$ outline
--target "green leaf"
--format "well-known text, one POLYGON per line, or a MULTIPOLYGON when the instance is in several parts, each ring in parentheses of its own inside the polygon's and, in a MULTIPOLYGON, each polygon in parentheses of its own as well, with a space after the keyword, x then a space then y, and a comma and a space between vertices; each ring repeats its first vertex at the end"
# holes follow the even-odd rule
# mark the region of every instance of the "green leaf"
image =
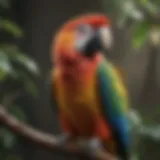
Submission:
POLYGON ((27 118, 24 113, 21 109, 20 107, 16 106, 12 106, 8 108, 9 113, 10 113, 15 116, 18 120, 26 121, 27 119, 27 118))
POLYGON ((0 130, 0 134, 1 140, 5 149, 12 149, 14 147, 16 139, 15 135, 8 130, 4 128, 1 128, 0 130))
POLYGON ((140 0, 141 3, 144 4, 148 3, 148 0, 140 0))
POLYGON ((132 43, 134 48, 138 48, 142 46, 147 39, 148 37, 148 33, 151 27, 151 25, 150 24, 146 22, 144 22, 137 24, 137 25, 135 29, 135 32, 133 36, 132 43))
POLYGON ((0 0, 0 7, 5 8, 9 8, 10 7, 9 0, 0 0))
POLYGON ((137 153, 135 153, 131 156, 131 160, 139 160, 138 155, 137 157, 137 153))
POLYGON ((39 72, 39 70, 35 62, 30 58, 23 54, 16 54, 14 57, 15 60, 25 66, 31 73, 38 74, 39 72))
POLYGON ((156 1, 145 0, 141 0, 139 1, 141 6, 143 6, 143 8, 146 8, 149 13, 154 14, 159 12, 160 5, 159 7, 158 3, 156 3, 156 1))
POLYGON ((35 83, 31 81, 27 82, 29 83, 25 83, 25 88, 28 93, 32 94, 32 96, 35 96, 33 97, 37 96, 38 92, 37 93, 37 88, 35 87, 35 83))
POLYGON ((143 126, 139 129, 139 134, 141 134, 143 138, 143 136, 144 136, 148 137, 153 140, 158 141, 160 142, 160 125, 156 125, 152 126, 145 125, 143 126))
POLYGON ((38 73, 40 72, 38 67, 34 60, 29 57, 20 51, 17 46, 13 45, 9 45, 3 44, 5 45, 0 45, 0 48, 4 48, 3 49, 7 54, 10 60, 12 60, 18 64, 19 64, 23 65, 25 69, 26 69, 31 73, 35 74, 36 75, 40 74, 38 73))
POLYGON ((25 77, 24 80, 25 81, 24 86, 26 91, 33 96, 36 97, 38 93, 35 83, 31 78, 28 77, 30 76, 25 75, 27 76, 23 76, 25 77))
POLYGON ((35 97, 37 96, 38 92, 37 93, 37 88, 35 83, 32 79, 31 77, 21 70, 19 70, 18 73, 19 79, 23 82, 25 90, 30 94, 35 97))
POLYGON ((127 14, 125 15, 129 15, 127 16, 135 19, 135 20, 139 20, 143 19, 143 13, 139 10, 137 5, 136 5, 135 1, 131 0, 132 1, 126 1, 124 4, 124 12, 127 14))
POLYGON ((8 32, 14 36, 18 38, 21 37, 22 37, 23 33, 19 27, 13 22, 9 21, 11 20, 6 20, 0 19, 0 29, 2 29, 8 32))
POLYGON ((8 74, 12 74, 13 72, 13 70, 9 60, 7 54, 6 54, 2 51, 0 51, 0 80, 3 80, 7 75, 8 74))
POLYGON ((140 115, 136 110, 132 109, 131 108, 128 114, 128 118, 129 118, 130 125, 129 125, 131 129, 135 130, 135 128, 139 128, 142 124, 142 120, 140 115))

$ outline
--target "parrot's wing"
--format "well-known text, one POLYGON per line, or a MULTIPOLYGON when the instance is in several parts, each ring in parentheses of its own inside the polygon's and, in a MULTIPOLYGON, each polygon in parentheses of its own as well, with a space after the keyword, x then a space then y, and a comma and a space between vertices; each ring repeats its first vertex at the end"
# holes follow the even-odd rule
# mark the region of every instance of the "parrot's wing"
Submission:
POLYGON ((126 80, 126 75, 122 67, 118 66, 115 66, 113 69, 115 70, 123 82, 126 80))
POLYGON ((126 155, 128 151, 127 152, 129 145, 129 129, 127 116, 127 112, 128 102, 127 93, 122 82, 113 65, 107 61, 103 61, 103 62, 99 64, 98 71, 98 87, 100 94, 103 106, 102 109, 102 113, 110 125, 115 141, 116 142, 118 151, 120 155, 126 155))
POLYGON ((47 78, 47 82, 46 87, 47 97, 49 98, 49 102, 51 105, 52 109, 54 113, 57 113, 58 108, 57 107, 56 103, 55 88, 55 84, 54 71, 52 71, 47 78))

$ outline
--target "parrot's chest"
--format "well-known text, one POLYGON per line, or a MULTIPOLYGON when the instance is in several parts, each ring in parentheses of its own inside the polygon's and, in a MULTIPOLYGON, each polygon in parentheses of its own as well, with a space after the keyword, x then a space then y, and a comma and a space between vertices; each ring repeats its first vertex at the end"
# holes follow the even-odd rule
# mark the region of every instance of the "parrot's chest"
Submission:
POLYGON ((59 87, 59 88, 57 96, 58 100, 58 105, 59 109, 63 112, 72 124, 76 126, 77 130, 84 133, 91 133, 93 129, 94 131, 96 117, 98 117, 100 112, 100 104, 98 99, 96 90, 96 86, 90 85, 91 86, 86 85, 88 86, 79 86, 79 88, 71 87, 69 90, 62 87, 63 86, 59 87))
POLYGON ((97 114, 98 114, 99 110, 97 109, 99 108, 98 106, 97 97, 95 92, 93 93, 89 92, 89 89, 86 88, 82 89, 81 87, 80 91, 76 91, 72 92, 71 90, 67 91, 64 91, 63 95, 59 96, 61 97, 61 102, 62 102, 59 106, 60 108, 66 112, 66 114, 68 114, 75 118, 73 119, 81 118, 86 119, 86 120, 97 114))

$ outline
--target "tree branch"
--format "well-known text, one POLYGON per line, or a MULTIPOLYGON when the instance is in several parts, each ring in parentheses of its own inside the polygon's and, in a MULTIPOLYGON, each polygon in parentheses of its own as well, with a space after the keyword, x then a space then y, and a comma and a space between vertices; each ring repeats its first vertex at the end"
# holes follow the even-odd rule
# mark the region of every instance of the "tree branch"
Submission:
MULTIPOLYGON (((70 144, 64 147, 59 147, 56 143, 56 139, 53 135, 46 133, 41 132, 35 129, 30 126, 19 121, 7 112, 4 108, 5 107, 0 106, 0 124, 3 124, 7 126, 10 130, 23 137, 29 140, 29 142, 33 143, 48 150, 55 151, 62 154, 66 154, 72 156, 84 157, 90 159, 89 155, 87 155, 80 150, 76 145, 70 144)), ((98 151, 97 156, 94 158, 101 160, 115 160, 117 159, 108 153, 102 151, 98 151)))

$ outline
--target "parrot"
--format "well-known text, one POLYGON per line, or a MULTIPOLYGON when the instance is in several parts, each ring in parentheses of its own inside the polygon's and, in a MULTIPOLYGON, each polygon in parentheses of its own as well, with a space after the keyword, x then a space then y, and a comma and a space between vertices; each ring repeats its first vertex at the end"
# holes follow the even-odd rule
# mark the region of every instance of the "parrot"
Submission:
POLYGON ((113 38, 111 28, 111 21, 106 15, 99 13, 88 13, 70 19, 62 25, 53 38, 51 46, 51 57, 52 63, 49 81, 50 96, 52 104, 51 105, 58 117, 63 133, 57 136, 57 143, 63 146, 70 140, 75 138, 82 137, 86 140, 86 151, 94 155, 99 148, 103 148, 107 151, 114 154, 122 160, 129 160, 129 154, 130 138, 129 133, 129 123, 127 118, 129 103, 128 93, 120 71, 110 60, 106 58, 105 54, 109 53, 111 48, 113 45, 113 38))

